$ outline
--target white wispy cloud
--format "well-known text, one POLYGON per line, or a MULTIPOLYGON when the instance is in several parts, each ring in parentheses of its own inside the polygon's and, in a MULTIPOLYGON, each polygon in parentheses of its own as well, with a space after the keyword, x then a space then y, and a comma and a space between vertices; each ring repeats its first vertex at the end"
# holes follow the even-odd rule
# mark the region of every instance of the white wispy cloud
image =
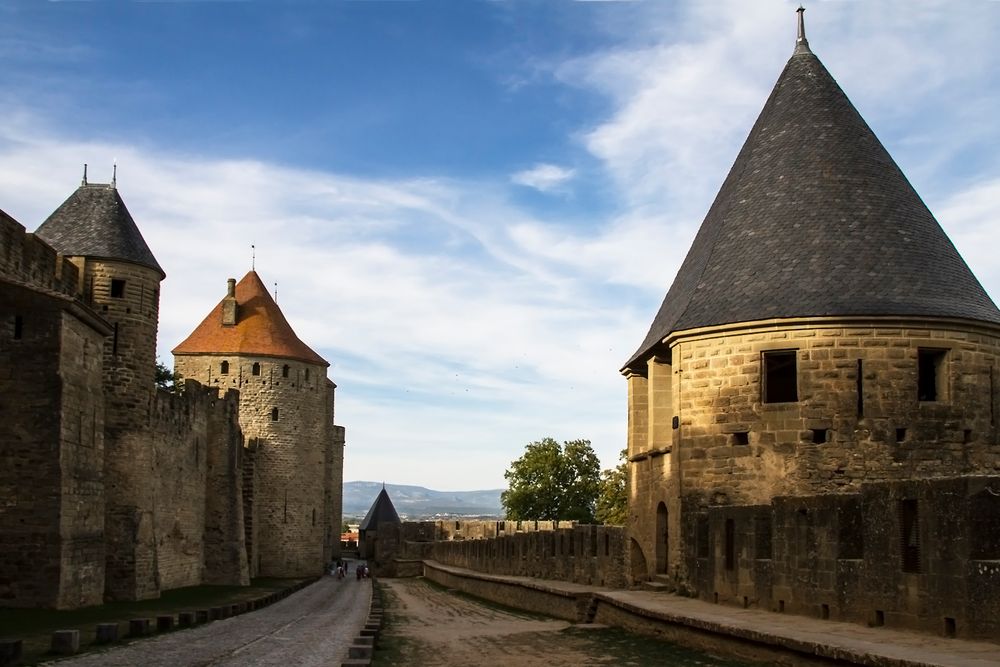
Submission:
POLYGON ((558 189, 572 179, 575 175, 575 170, 552 164, 540 163, 530 169, 518 172, 511 176, 511 181, 515 184, 533 188, 542 192, 551 192, 558 189))

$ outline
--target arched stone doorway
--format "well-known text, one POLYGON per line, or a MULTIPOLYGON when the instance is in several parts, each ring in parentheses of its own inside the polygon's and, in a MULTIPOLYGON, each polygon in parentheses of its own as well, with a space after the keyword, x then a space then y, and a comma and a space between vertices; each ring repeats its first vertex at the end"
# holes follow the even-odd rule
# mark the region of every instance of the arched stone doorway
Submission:
POLYGON ((656 558, 656 574, 666 574, 668 567, 668 511, 664 502, 660 502, 657 507, 656 520, 656 530, 654 538, 656 558))

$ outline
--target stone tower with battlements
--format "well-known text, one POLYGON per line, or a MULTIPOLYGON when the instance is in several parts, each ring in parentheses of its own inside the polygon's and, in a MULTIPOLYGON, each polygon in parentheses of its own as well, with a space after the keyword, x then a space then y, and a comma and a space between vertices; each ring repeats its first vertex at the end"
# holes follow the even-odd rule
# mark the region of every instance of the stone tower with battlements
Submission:
POLYGON ((230 278, 226 295, 192 334, 174 349, 176 374, 222 391, 240 390, 239 420, 247 440, 247 457, 244 463, 244 512, 247 554, 253 576, 307 576, 321 573, 325 564, 339 556, 344 429, 334 424, 334 384, 327 376, 328 363, 298 338, 256 272, 251 270, 239 283, 230 278))
POLYGON ((700 228, 641 345, 622 370, 628 381, 629 555, 632 578, 718 602, 971 636, 995 636, 998 624, 972 602, 998 587, 974 561, 1000 558, 1000 438, 996 424, 1000 375, 1000 313, 926 206, 808 44, 800 10, 796 46, 700 228))
POLYGON ((108 551, 106 583, 110 599, 147 598, 158 593, 151 487, 137 471, 153 468, 152 452, 148 437, 150 411, 155 390, 154 378, 160 283, 165 276, 120 195, 114 181, 109 184, 88 183, 85 175, 81 186, 37 229, 36 234, 79 268, 78 295, 111 325, 112 333, 104 339, 103 372, 105 458, 104 479, 107 495, 105 534, 117 547, 108 551))

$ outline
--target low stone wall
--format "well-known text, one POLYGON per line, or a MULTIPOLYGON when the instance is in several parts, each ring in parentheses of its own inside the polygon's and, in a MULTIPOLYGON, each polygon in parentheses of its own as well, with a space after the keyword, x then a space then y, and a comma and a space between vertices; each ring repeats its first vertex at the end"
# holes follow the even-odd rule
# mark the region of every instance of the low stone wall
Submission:
POLYGON ((540 578, 617 588, 622 588, 627 584, 624 560, 625 528, 612 526, 577 525, 570 528, 524 532, 504 533, 495 538, 435 542, 432 551, 433 561, 486 573, 540 578))
POLYGON ((589 591, 572 592, 548 586, 543 582, 525 579, 515 583, 505 578, 467 571, 461 572, 440 563, 425 560, 423 571, 424 577, 450 589, 455 589, 482 599, 514 608, 547 615, 574 622, 583 620, 592 595, 589 591))

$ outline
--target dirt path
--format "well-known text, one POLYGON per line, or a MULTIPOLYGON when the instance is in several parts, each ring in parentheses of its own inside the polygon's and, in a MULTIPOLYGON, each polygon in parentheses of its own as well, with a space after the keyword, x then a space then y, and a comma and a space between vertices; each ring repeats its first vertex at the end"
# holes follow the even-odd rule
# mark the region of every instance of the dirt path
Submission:
POLYGON ((584 665, 659 665, 711 667, 726 667, 741 664, 721 660, 675 647, 664 642, 632 636, 620 631, 592 626, 584 626, 499 608, 444 590, 422 579, 382 579, 379 584, 383 587, 387 622, 374 664, 379 666, 476 667, 495 665, 506 667, 576 667, 584 665))

